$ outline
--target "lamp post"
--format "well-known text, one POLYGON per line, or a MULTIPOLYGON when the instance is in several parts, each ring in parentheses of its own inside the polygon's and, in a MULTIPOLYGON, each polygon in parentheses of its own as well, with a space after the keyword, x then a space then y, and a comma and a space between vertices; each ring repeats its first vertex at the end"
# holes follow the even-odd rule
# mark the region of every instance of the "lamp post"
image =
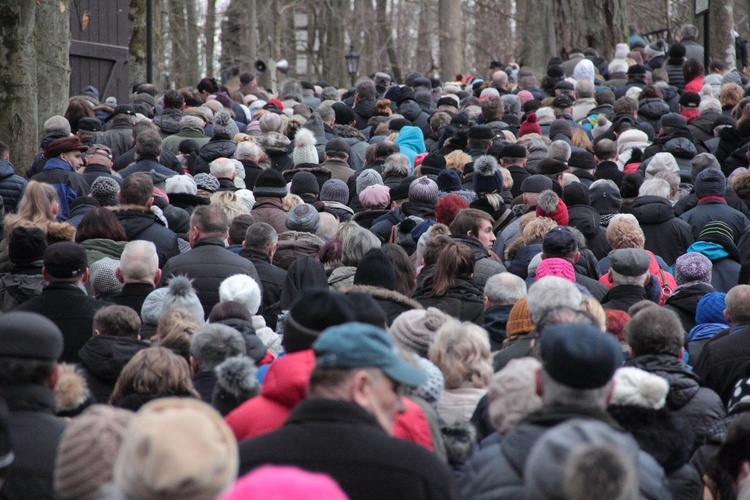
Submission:
POLYGON ((349 74, 351 79, 351 84, 353 88, 355 84, 355 79, 358 71, 360 56, 358 52, 354 51, 353 45, 350 44, 349 50, 344 56, 346 60, 347 68, 349 74))

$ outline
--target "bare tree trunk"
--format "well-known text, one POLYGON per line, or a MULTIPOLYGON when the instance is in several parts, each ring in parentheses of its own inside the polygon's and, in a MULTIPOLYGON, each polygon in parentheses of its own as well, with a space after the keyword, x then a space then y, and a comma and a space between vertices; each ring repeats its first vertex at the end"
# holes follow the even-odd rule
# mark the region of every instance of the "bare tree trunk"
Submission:
POLYGON ((439 7, 440 56, 440 71, 442 79, 452 79, 464 70, 463 45, 463 35, 462 31, 463 25, 463 15, 462 4, 460 0, 439 0, 439 7))
POLYGON ((146 33, 146 6, 147 0, 129 0, 129 11, 128 16, 131 33, 129 43, 129 54, 128 63, 130 83, 131 88, 133 84, 146 81, 147 70, 146 65, 147 52, 146 33))
POLYGON ((379 51, 379 63, 382 68, 387 68, 389 64, 388 49, 392 42, 391 32, 387 17, 387 0, 376 0, 376 6, 375 21, 376 25, 377 47, 379 51))
POLYGON ((710 23, 710 47, 704 47, 709 51, 712 59, 722 61, 731 68, 736 65, 735 47, 733 34, 734 24, 734 19, 733 6, 731 1, 725 2, 720 2, 715 0, 710 3, 709 21, 710 23))
MULTIPOLYGON (((0 25, 0 34, 4 44, 0 52, 0 107, 3 111, 0 115, 0 136, 11 148, 11 161, 19 173, 23 173, 32 162, 39 147, 38 139, 37 78, 37 53, 34 42, 34 29, 37 7, 36 3, 25 0, 9 0, 0 4, 0 19, 4 20, 0 25)), ((67 90, 67 82, 57 83, 62 86, 67 90)))
POLYGON ((419 42, 417 43, 416 58, 416 64, 414 69, 423 73, 431 73, 434 68, 434 62, 431 53, 429 41, 430 34, 433 29, 429 2, 422 1, 420 7, 420 11, 417 34, 419 42))
MULTIPOLYGON (((41 0, 36 3, 35 35, 36 39, 37 65, 36 79, 37 83, 37 103, 38 123, 42 124, 50 116, 64 114, 67 107, 70 77, 69 49, 71 36, 70 31, 70 14, 67 0, 41 0)), ((73 89, 78 92, 83 89, 73 89)))
POLYGON ((542 74, 549 57, 555 53, 555 38, 554 21, 549 13, 550 8, 546 0, 528 0, 517 3, 517 13, 518 63, 523 66, 533 67, 537 74, 542 74))
POLYGON ((214 54, 215 46, 216 24, 216 0, 207 0, 206 5, 205 32, 204 30, 205 46, 205 76, 213 76, 214 72, 214 54))
POLYGON ((187 29, 185 42, 187 58, 187 70, 189 85, 196 85, 199 81, 201 77, 201 71, 200 64, 201 60, 199 47, 201 38, 201 31, 199 27, 197 12, 196 0, 185 0, 187 25, 187 29))
POLYGON ((225 82, 240 73, 240 60, 245 47, 247 47, 248 38, 244 16, 245 9, 239 0, 232 0, 228 6, 221 22, 220 40, 221 44, 221 54, 219 58, 220 69, 219 72, 221 79, 225 82))

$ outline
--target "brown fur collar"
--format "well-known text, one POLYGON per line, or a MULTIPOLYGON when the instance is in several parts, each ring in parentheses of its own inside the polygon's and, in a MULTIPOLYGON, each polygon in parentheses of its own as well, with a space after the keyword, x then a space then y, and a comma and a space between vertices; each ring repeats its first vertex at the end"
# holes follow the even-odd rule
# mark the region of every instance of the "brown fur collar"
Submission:
POLYGON ((363 293, 371 296, 375 298, 395 302, 399 304, 404 305, 413 309, 423 309, 422 305, 416 301, 398 292, 389 290, 383 288, 366 285, 353 285, 345 289, 343 293, 363 293))
POLYGON ((107 208, 114 212, 127 211, 136 211, 145 213, 153 215, 151 211, 150 211, 148 207, 136 205, 128 204, 124 205, 108 207, 107 208))

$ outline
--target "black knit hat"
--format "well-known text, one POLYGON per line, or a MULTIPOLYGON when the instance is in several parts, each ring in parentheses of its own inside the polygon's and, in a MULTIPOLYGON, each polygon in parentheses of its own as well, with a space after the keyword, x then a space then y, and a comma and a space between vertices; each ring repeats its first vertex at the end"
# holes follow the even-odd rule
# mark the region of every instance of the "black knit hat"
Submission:
POLYGON ((338 293, 321 288, 310 288, 303 291, 292 304, 285 320, 282 344, 287 353, 296 352, 309 349, 322 331, 331 326, 355 321, 354 307, 346 297, 338 293))
POLYGON ((721 170, 714 168, 709 168, 699 173, 695 180, 695 193, 699 200, 700 199, 709 196, 724 196, 727 186, 725 177, 721 170))
POLYGON ((8 251, 11 262, 16 265, 22 265, 31 263, 37 261, 42 261, 47 248, 47 244, 44 232, 40 229, 36 227, 26 227, 23 226, 14 228, 10 236, 8 243, 8 251))
POLYGON ((263 197, 282 198, 287 195, 286 181, 281 173, 273 169, 266 169, 257 176, 253 190, 253 193, 256 198, 263 197))
POLYGON ((439 153, 433 152, 424 157, 420 167, 422 175, 437 175, 446 168, 446 164, 445 157, 439 153))
POLYGON ((355 120, 355 114, 352 108, 341 102, 337 102, 331 106, 335 113, 335 123, 338 125, 351 125, 355 120))
POLYGON ((391 188, 389 194, 392 201, 404 200, 408 199, 410 184, 417 178, 413 176, 410 176, 405 178, 397 185, 391 188))
POLYGON ((590 205, 590 195, 588 187, 579 182, 574 182, 564 187, 563 192, 563 202, 569 207, 577 205, 590 205))
POLYGON ((354 285, 366 285, 383 288, 390 290, 395 290, 396 284, 395 270, 391 262, 380 249, 375 248, 368 251, 357 266, 356 272, 354 276, 354 285))
POLYGON ((291 180, 290 193, 297 195, 308 194, 319 194, 320 187, 314 174, 304 171, 295 173, 291 180))

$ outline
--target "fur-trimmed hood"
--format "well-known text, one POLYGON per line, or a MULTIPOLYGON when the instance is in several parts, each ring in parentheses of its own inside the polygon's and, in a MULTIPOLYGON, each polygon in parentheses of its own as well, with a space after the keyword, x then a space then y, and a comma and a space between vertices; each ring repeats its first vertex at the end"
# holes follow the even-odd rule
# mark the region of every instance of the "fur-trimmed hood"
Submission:
POLYGON ((391 301, 404 306, 414 309, 423 309, 422 305, 416 301, 398 292, 379 287, 377 287, 366 285, 353 285, 341 291, 346 294, 353 293, 363 293, 377 299, 391 301))
POLYGON ((359 130, 351 126, 338 124, 339 125, 334 125, 333 129, 336 134, 340 138, 345 139, 350 138, 354 138, 362 141, 366 140, 359 130))

